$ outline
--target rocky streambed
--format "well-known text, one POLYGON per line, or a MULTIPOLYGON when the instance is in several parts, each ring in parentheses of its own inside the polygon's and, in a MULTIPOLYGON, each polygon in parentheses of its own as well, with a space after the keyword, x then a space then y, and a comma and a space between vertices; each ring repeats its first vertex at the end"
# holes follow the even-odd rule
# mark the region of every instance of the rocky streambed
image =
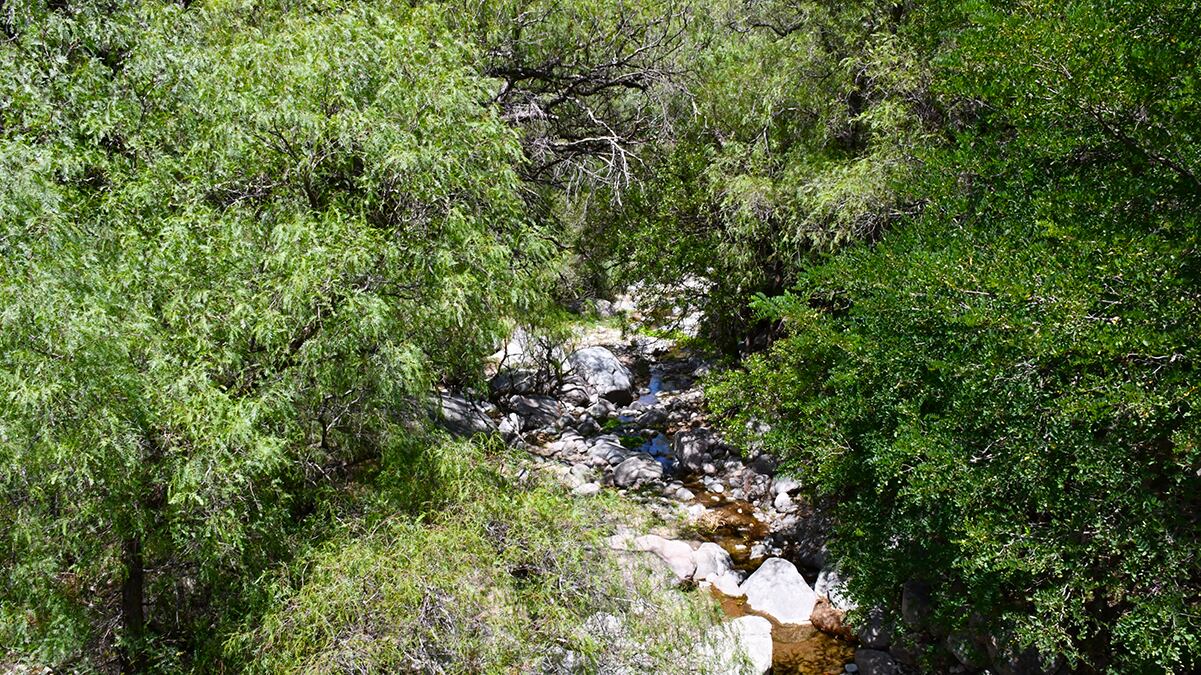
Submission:
MULTIPOLYGON (((626 338, 615 330, 595 329, 581 336, 574 347, 550 352, 553 373, 518 340, 492 380, 491 403, 476 403, 448 394, 443 396, 443 415, 450 426, 469 432, 497 430, 512 444, 526 449, 582 499, 608 489, 621 490, 653 512, 665 526, 655 533, 620 532, 609 540, 612 548, 658 556, 682 582, 713 593, 730 619, 710 643, 724 645, 727 652, 745 651, 755 672, 818 674, 849 672, 898 673, 878 634, 858 635, 844 621, 849 605, 824 545, 829 524, 821 509, 799 497, 797 480, 778 474, 773 457, 730 447, 708 422, 698 381, 710 368, 702 358, 678 349, 671 340, 641 336, 626 338)), ((709 653, 710 662, 721 663, 731 655, 709 653)))

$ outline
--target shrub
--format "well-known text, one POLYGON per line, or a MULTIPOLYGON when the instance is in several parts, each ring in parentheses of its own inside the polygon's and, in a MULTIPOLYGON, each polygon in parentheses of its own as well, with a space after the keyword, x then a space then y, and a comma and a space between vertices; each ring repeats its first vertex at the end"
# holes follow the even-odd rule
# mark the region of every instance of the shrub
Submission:
POLYGON ((969 23, 949 37, 937 80, 947 106, 974 108, 945 149, 925 151, 923 180, 913 188, 927 206, 872 246, 860 246, 801 271, 793 292, 756 303, 765 315, 785 322, 789 337, 712 384, 711 397, 735 433, 760 420, 773 426, 764 442, 783 456, 813 490, 837 499, 835 550, 862 602, 896 606, 902 582, 913 579, 930 585, 937 612, 931 630, 1018 631, 1022 641, 1085 672, 1183 672, 1196 667, 1201 649, 1201 501, 1201 437, 1194 408, 1199 356, 1198 184, 1193 171, 1198 148, 1196 87, 1168 63, 1196 57, 1197 17, 1181 4, 1078 3, 1069 7, 1032 1, 1011 12, 976 4, 969 23))
POLYGON ((443 482, 443 499, 413 511, 397 511, 385 490, 369 511, 270 581, 270 599, 263 615, 246 622, 226 647, 236 662, 245 659, 251 672, 556 672, 560 670, 667 672, 676 669, 714 617, 714 606, 657 580, 663 574, 641 561, 618 559, 603 539, 616 508, 629 520, 628 508, 606 498, 579 501, 542 479, 516 479, 519 468, 503 455, 485 454, 479 445, 459 444, 432 447, 414 465, 452 474, 443 482))
POLYGON ((0 643, 34 661, 81 668, 156 664, 165 669, 185 658, 224 604, 236 602, 256 573, 289 553, 295 522, 320 509, 321 493, 359 461, 402 452, 412 434, 414 411, 436 379, 474 370, 513 316, 531 308, 542 294, 536 271, 545 251, 524 215, 515 168, 521 151, 515 135, 484 105, 490 83, 470 70, 471 48, 455 40, 428 9, 227 4, 189 8, 153 3, 121 4, 111 12, 98 5, 17 3, 5 9, 5 38, 0 51, 0 359, 0 525, 5 551, 0 584, 0 643))

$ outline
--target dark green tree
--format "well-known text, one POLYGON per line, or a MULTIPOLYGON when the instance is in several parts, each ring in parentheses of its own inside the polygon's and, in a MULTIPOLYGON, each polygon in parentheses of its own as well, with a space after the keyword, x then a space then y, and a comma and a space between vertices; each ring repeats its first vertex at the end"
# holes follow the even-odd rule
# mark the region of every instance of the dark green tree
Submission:
POLYGON ((913 579, 930 585, 937 612, 927 631, 1017 635, 1014 645, 1032 645, 1083 672, 1185 672, 1197 667, 1201 646, 1201 436, 1195 411, 1201 300, 1199 241, 1201 125, 1197 72, 1201 19, 1191 3, 1025 2, 1016 7, 981 2, 955 8, 962 16, 923 17, 925 26, 943 25, 928 42, 937 52, 934 85, 946 120, 946 140, 922 153, 921 215, 901 221, 875 245, 862 245, 805 270, 793 292, 757 306, 786 325, 789 337, 713 387, 712 395, 735 431, 756 419, 773 425, 764 442, 785 456, 814 491, 837 499, 837 552, 863 601, 895 606, 902 583, 913 579))

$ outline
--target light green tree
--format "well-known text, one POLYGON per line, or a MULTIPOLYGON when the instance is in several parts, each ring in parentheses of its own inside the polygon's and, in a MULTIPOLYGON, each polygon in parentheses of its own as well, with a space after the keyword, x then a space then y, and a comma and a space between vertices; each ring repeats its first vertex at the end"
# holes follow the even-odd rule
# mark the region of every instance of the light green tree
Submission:
POLYGON ((229 602, 283 551, 297 521, 319 507, 322 487, 360 460, 403 452, 429 385, 440 377, 458 377, 488 351, 510 315, 527 310, 538 296, 535 274, 544 252, 523 214, 514 167, 521 159, 516 135, 485 107, 491 84, 469 70, 470 49, 449 35, 433 12, 358 6, 220 5, 188 8, 145 2, 108 12, 93 6, 53 9, 17 2, 5 20, 11 38, 0 44, 0 389, 0 529, 4 538, 0 587, 0 642, 43 662, 69 664, 90 644, 132 666, 166 665, 213 621, 206 608, 229 602))

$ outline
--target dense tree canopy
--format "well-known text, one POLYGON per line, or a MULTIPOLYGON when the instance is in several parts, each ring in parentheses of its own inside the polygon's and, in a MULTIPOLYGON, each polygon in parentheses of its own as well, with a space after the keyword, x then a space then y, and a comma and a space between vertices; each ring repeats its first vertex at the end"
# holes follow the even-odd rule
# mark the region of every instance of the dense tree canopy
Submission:
MULTIPOLYGON (((528 308, 540 250, 517 193, 518 138, 481 102, 490 95, 487 83, 470 69, 470 48, 452 39, 428 10, 386 11, 353 5, 316 13, 261 6, 241 11, 140 4, 117 8, 11 9, 3 68, 4 217, 0 371, 3 375, 0 525, 9 554, 0 642, 32 650, 50 663, 71 661, 90 640, 137 642, 146 631, 140 607, 145 598, 157 622, 208 622, 207 615, 153 611, 167 601, 198 609, 249 580, 280 550, 294 518, 313 508, 313 493, 349 463, 402 449, 417 396, 435 378, 462 372, 489 349, 506 316, 528 308), (109 585, 122 583, 124 627, 96 635, 89 626, 111 615, 109 585)), ((184 627, 154 626, 170 635, 184 627)))
POLYGON ((747 298, 759 292, 778 293, 787 289, 812 253, 833 250, 851 241, 873 238, 910 208, 897 186, 912 174, 917 148, 932 131, 928 73, 911 46, 899 37, 907 9, 892 3, 770 2, 720 3, 694 33, 699 48, 683 79, 689 94, 672 126, 676 140, 657 145, 640 181, 624 194, 613 221, 601 221, 604 245, 632 264, 618 265, 618 278, 669 283, 682 277, 699 276, 712 281, 706 292, 690 301, 711 316, 711 335, 727 350, 735 345, 751 316, 745 311, 747 298))
POLYGON ((944 143, 924 154, 923 210, 877 242, 807 267, 790 294, 757 303, 763 313, 785 321, 790 336, 713 390, 736 430, 752 419, 774 426, 764 440, 795 462, 816 491, 837 496, 844 564, 864 598, 890 598, 911 578, 931 585, 940 608, 940 629, 963 628, 980 616, 1084 670, 1147 672, 1195 667, 1201 638, 1199 430, 1194 409, 1199 307, 1197 93, 1196 89, 1197 25, 1195 6, 1133 3, 1026 3, 1012 10, 975 6, 938 63, 937 88, 945 109, 974 108, 944 143))
MULTIPOLYGON (((0 9, 0 659, 78 670, 226 668, 326 662, 327 652, 289 641, 289 653, 251 655, 246 645, 264 635, 283 644, 296 607, 263 609, 266 597, 336 597, 344 554, 391 575, 411 569, 384 554, 394 536, 417 550, 427 541, 483 541, 483 516, 509 507, 430 516, 438 481, 426 470, 432 442, 422 423, 433 384, 479 385, 480 361, 515 324, 552 321, 556 304, 636 283, 666 304, 702 309, 710 347, 746 358, 710 380, 709 401, 733 436, 773 451, 813 495, 834 503, 835 549, 860 603, 896 612, 904 583, 928 586, 936 609, 924 637, 986 633, 1082 672, 1182 672, 1201 667, 1201 443, 1195 410, 1201 319, 1201 9, 1195 0, 930 0, 445 0, 405 3, 250 0, 198 2, 13 0, 0 9), (307 549, 325 537, 347 543, 343 493, 366 465, 415 519, 343 550, 307 549), (299 559, 320 567, 322 586, 259 583, 299 559), (465 540, 423 530, 426 520, 462 525, 465 540)), ((502 640, 494 664, 530 662, 502 640)), ((532 528, 566 546, 539 511, 532 528)), ((540 495, 515 501, 536 510, 558 498, 540 495)))

